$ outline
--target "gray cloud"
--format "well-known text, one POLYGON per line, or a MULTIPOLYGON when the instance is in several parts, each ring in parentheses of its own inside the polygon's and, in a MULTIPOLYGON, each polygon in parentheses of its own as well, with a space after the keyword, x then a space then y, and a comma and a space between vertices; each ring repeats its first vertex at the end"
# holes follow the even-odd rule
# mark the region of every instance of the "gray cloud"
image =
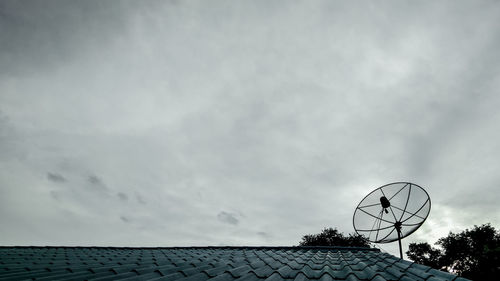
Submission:
POLYGON ((4 67, 0 68, 0 75, 34 75, 39 71, 62 67, 62 62, 68 62, 79 56, 85 56, 95 48, 95 43, 104 44, 109 43, 112 34, 117 32, 127 25, 127 16, 134 12, 133 2, 126 5, 110 5, 96 1, 90 1, 69 3, 65 1, 56 1, 36 2, 29 4, 10 0, 0 3, 0 37, 10 39, 4 41, 0 50, 0 62, 4 67), (84 35, 92 33, 92 38, 84 35))
POLYGON ((60 199, 60 195, 57 191, 51 190, 50 193, 50 195, 54 200, 58 201, 62 200, 60 199))
POLYGON ((61 175, 57 173, 55 173, 47 172, 47 179, 50 181, 59 183, 68 181, 66 179, 66 178, 61 175))
POLYGON ((296 245, 303 234, 319 232, 323 227, 333 226, 344 232, 352 232, 352 214, 357 203, 371 190, 390 181, 411 180, 427 188, 434 205, 426 224, 405 241, 439 238, 450 230, 488 221, 499 227, 499 192, 493 192, 498 180, 500 134, 497 129, 500 115, 498 48, 500 5, 495 2, 391 2, 380 4, 323 1, 317 2, 281 1, 196 2, 126 1, 110 4, 99 1, 48 1, 27 4, 17 0, 0 2, 0 38, 8 38, 0 46, 0 221, 4 229, 0 242, 5 245, 169 245, 296 245), (134 230, 123 231, 122 214, 134 214, 134 230), (68 179, 63 188, 50 179, 47 171, 68 179), (123 204, 120 194, 126 194, 129 204, 123 204))
POLYGON ((90 184, 95 185, 103 186, 104 185, 100 178, 94 175, 91 175, 87 177, 87 180, 90 184))
POLYGON ((130 222, 130 219, 129 218, 124 216, 120 216, 120 218, 123 222, 128 223, 130 222))
POLYGON ((261 237, 264 238, 271 238, 272 236, 272 235, 266 232, 264 232, 260 231, 262 232, 257 232, 256 234, 261 237))
POLYGON ((147 203, 142 196, 138 193, 134 194, 136 195, 136 199, 138 203, 143 204, 147 204, 147 203))
POLYGON ((121 192, 117 193, 118 198, 123 201, 127 201, 128 199, 128 198, 127 194, 123 193, 124 192, 121 192))
POLYGON ((226 212, 224 211, 222 211, 217 214, 217 219, 222 222, 225 223, 233 225, 237 225, 239 222, 239 220, 237 219, 235 214, 226 212))
POLYGON ((87 190, 93 192, 102 196, 110 197, 111 195, 110 189, 108 187, 103 181, 101 178, 96 175, 91 174, 86 177, 87 184, 86 187, 87 190))

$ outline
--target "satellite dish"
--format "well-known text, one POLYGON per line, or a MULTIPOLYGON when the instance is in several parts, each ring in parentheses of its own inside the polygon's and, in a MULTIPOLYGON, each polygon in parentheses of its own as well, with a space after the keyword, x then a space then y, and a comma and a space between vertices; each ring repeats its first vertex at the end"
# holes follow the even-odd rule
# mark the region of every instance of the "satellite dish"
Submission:
POLYGON ((353 216, 353 225, 356 233, 365 236, 370 242, 379 243, 389 243, 397 240, 399 244, 400 255, 403 259, 401 240, 414 232, 421 226, 428 216, 431 208, 431 203, 429 195, 423 188, 416 184, 408 182, 396 182, 381 186, 368 194, 357 206, 353 216))

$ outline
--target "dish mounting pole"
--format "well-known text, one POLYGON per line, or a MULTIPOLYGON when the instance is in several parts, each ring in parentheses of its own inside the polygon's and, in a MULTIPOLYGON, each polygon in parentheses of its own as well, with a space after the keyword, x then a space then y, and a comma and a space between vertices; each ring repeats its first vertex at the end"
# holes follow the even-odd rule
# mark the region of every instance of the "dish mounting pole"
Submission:
POLYGON ((403 259, 402 245, 401 242, 401 226, 403 224, 399 221, 397 221, 394 226, 395 226, 398 236, 399 250, 400 254, 400 258, 403 259))

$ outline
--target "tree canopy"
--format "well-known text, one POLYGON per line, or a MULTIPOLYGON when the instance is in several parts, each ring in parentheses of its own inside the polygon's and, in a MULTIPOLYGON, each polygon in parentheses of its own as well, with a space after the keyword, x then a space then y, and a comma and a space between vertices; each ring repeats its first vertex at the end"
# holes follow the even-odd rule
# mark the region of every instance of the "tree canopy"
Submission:
POLYGON ((350 234, 347 236, 340 232, 336 229, 330 228, 324 228, 320 234, 314 234, 304 235, 301 242, 298 244, 301 246, 342 246, 365 247, 370 247, 369 241, 364 237, 358 234, 350 234))
POLYGON ((441 248, 435 248, 427 243, 410 243, 409 249, 406 253, 409 258, 418 263, 445 270, 473 280, 496 280, 500 274, 500 231, 495 230, 490 224, 483 224, 456 234, 451 232, 445 237, 440 238, 436 243, 441 248))

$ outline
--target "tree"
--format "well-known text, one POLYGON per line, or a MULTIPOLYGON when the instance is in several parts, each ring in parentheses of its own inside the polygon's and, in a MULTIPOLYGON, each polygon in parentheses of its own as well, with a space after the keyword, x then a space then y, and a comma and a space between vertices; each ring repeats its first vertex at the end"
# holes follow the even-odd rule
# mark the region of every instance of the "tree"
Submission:
POLYGON ((411 243, 409 246, 409 251, 406 252, 407 256, 412 260, 417 263, 427 265, 434 268, 441 268, 440 261, 441 254, 440 250, 433 248, 429 243, 423 242, 425 243, 411 243))
POLYGON ((461 276, 475 280, 496 280, 500 274, 500 231, 495 230, 490 224, 485 224, 480 226, 474 226, 472 230, 467 229, 457 234, 451 232, 445 237, 439 239, 436 243, 441 249, 432 248, 428 243, 411 243, 407 252, 408 257, 416 262, 455 273, 461 276))
POLYGON ((365 247, 370 247, 370 243, 365 237, 358 234, 350 234, 347 236, 340 232, 336 229, 330 228, 324 228, 320 234, 314 234, 304 235, 301 242, 298 244, 301 246, 342 246, 365 247))

